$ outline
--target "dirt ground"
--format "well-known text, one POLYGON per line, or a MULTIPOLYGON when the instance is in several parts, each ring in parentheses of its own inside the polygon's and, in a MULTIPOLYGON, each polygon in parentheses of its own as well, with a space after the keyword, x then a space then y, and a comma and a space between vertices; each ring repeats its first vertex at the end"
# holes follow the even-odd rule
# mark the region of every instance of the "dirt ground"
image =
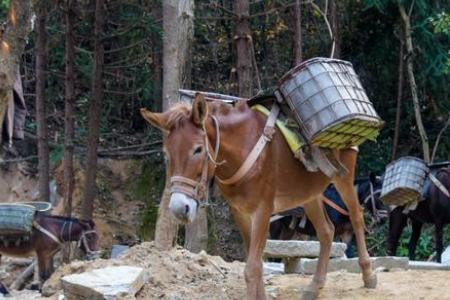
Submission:
MULTIPOLYGON (((15 299, 58 299, 62 293, 59 279, 64 275, 83 272, 91 269, 114 265, 128 265, 141 266, 147 271, 148 281, 137 295, 137 299, 168 299, 172 300, 183 299, 205 299, 238 300, 245 299, 245 281, 243 275, 244 263, 239 262, 227 263, 221 257, 204 254, 194 254, 180 248, 167 252, 158 251, 151 243, 146 242, 131 248, 124 257, 114 260, 99 260, 92 262, 84 262, 76 261, 60 267, 45 285, 43 291, 49 298, 42 298, 36 293, 28 291, 14 292, 15 299)), ((343 272, 330 273, 325 288, 321 291, 319 299, 427 299, 450 299, 450 272, 440 271, 396 271, 396 272, 378 272, 378 287, 374 290, 363 289, 360 275, 343 272)), ((107 205, 96 202, 96 220, 102 242, 101 246, 106 248, 124 237, 131 236, 136 232, 138 212, 143 208, 141 204, 122 192, 122 188, 127 179, 127 162, 115 163, 105 161, 103 165, 108 165, 108 177, 110 178, 111 202, 107 205)), ((2 195, 9 195, 0 202, 28 201, 36 197, 36 181, 17 165, 0 171, 0 178, 6 179, 0 181, 0 191, 2 195)), ((265 275, 266 291, 269 299, 301 299, 302 289, 311 281, 311 276, 299 275, 265 275)), ((0 279, 8 285, 23 266, 8 263, 9 258, 4 258, 0 270, 0 279)), ((76 186, 74 194, 74 206, 78 209, 81 196, 81 184, 84 175, 78 171, 76 175, 76 186)), ((57 187, 61 188, 61 170, 56 170, 57 187)))
MULTIPOLYGON (((59 279, 66 274, 77 273, 96 268, 114 265, 130 265, 141 266, 147 271, 149 280, 137 295, 137 299, 207 299, 238 300, 245 299, 245 283, 243 275, 244 263, 238 262, 229 263, 216 256, 210 256, 204 253, 194 254, 180 248, 165 252, 158 251, 151 243, 144 243, 134 247, 124 256, 115 260, 100 260, 93 262, 73 262, 58 269, 44 287, 43 292, 48 295, 52 294, 51 299, 55 299, 62 294, 59 279)), ((450 272, 442 271, 410 271, 378 272, 379 286, 374 290, 363 289, 361 275, 344 272, 334 272, 329 274, 327 284, 320 294, 319 299, 370 299, 374 300, 389 299, 450 299, 450 272)), ((299 275, 265 275, 265 281, 266 291, 269 299, 301 299, 302 289, 311 281, 311 276, 299 275)))

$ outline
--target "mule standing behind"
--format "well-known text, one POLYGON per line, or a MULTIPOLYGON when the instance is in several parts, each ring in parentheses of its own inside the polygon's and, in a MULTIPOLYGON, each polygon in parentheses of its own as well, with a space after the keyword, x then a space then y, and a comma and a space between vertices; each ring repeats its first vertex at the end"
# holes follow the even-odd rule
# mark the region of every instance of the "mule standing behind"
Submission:
MULTIPOLYGON (((441 257, 443 250, 443 231, 444 225, 450 223, 450 198, 441 191, 435 184, 431 183, 429 191, 426 195, 424 200, 419 202, 417 208, 408 212, 407 214, 403 213, 405 207, 401 206, 397 207, 391 211, 389 219, 389 234, 387 242, 388 254, 395 255, 398 246, 398 242, 405 226, 406 226, 408 217, 411 221, 412 225, 412 232, 408 247, 408 254, 410 259, 414 261, 417 244, 421 234, 421 230, 424 223, 430 223, 435 225, 435 239, 436 245, 437 261, 441 263, 441 257)), ((444 186, 447 190, 450 190, 450 166, 438 170, 436 177, 444 186)))
MULTIPOLYGON (((302 205, 315 228, 320 242, 320 250, 318 266, 312 281, 304 291, 304 297, 310 299, 316 297, 320 288, 324 287, 334 230, 333 226, 324 212, 322 203, 316 200, 329 184, 331 180, 321 172, 310 173, 293 156, 290 149, 278 130, 266 125, 266 118, 260 113, 254 111, 244 102, 237 102, 234 107, 218 102, 206 103, 202 94, 197 94, 191 108, 182 105, 178 105, 163 113, 154 113, 142 108, 140 113, 147 121, 165 132, 164 147, 168 163, 167 170, 172 185, 171 190, 170 210, 180 220, 190 223, 195 217, 200 201, 204 199, 207 182, 214 176, 223 195, 229 204, 244 241, 247 254, 247 261, 244 274, 247 287, 247 299, 266 299, 263 281, 262 255, 266 242, 270 216, 275 213, 302 205), (242 172, 242 167, 261 134, 269 142, 247 172, 242 172)), ((337 157, 349 171, 347 176, 333 178, 334 183, 349 210, 350 216, 355 232, 364 285, 370 288, 376 287, 376 274, 372 271, 370 259, 366 246, 362 211, 353 184, 357 152, 353 150, 334 151, 337 157)))
MULTIPOLYGON (((347 209, 342 199, 341 199, 334 186, 330 185, 326 190, 323 196, 327 198, 324 206, 329 217, 335 228, 335 237, 339 237, 341 241, 347 244, 347 248, 346 253, 347 257, 353 257, 354 253, 352 245, 353 235, 353 230, 347 209)), ((372 174, 367 178, 363 178, 355 180, 355 186, 360 204, 369 212, 375 224, 382 224, 387 218, 387 210, 379 198, 381 191, 382 182, 379 177, 372 174)), ((311 221, 307 220, 301 227, 297 217, 299 214, 298 209, 304 210, 300 207, 281 214, 283 217, 270 223, 270 239, 291 240, 296 233, 311 236, 317 236, 311 221)))
POLYGON ((79 243, 78 247, 84 252, 91 255, 97 254, 97 235, 95 229, 95 223, 91 220, 79 220, 74 218, 70 218, 48 215, 40 213, 36 213, 33 227, 29 241, 23 241, 19 244, 11 243, 5 244, 0 242, 0 254, 3 255, 18 257, 27 257, 36 254, 41 283, 48 279, 53 271, 52 258, 60 249, 63 242, 77 241, 79 243))

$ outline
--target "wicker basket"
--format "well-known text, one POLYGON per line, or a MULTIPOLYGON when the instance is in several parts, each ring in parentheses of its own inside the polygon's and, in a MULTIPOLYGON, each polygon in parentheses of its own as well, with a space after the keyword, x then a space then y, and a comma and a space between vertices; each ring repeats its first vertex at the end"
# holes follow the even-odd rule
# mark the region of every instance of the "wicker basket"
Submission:
POLYGON ((33 221, 36 210, 34 206, 23 204, 0 204, 0 235, 30 234, 32 229, 33 221))
POLYGON ((429 169, 423 160, 413 157, 403 157, 387 165, 384 177, 381 195, 380 198, 386 205, 404 205, 421 200, 425 180, 429 172, 429 169))
POLYGON ((378 135, 383 124, 368 98, 350 62, 326 58, 314 58, 300 64, 283 76, 279 83, 280 91, 293 112, 300 126, 301 132, 309 143, 322 147, 342 149, 361 144, 367 139, 374 140, 378 135))

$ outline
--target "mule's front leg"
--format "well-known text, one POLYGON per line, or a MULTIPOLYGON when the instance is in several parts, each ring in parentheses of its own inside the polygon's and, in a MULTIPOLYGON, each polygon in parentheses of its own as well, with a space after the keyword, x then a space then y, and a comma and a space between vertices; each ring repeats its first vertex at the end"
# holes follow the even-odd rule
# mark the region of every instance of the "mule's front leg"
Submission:
POLYGON ((304 205, 306 214, 312 223, 316 231, 317 236, 320 242, 320 250, 317 268, 312 281, 305 290, 302 298, 303 300, 316 299, 320 289, 324 286, 326 279, 328 264, 330 256, 332 243, 334 235, 334 227, 326 214, 325 214, 322 202, 315 200, 304 205))
POLYGON ((251 229, 250 244, 247 261, 245 269, 245 277, 247 289, 247 300, 261 300, 266 298, 263 280, 263 272, 262 255, 266 243, 270 216, 272 209, 261 204, 260 206, 251 216, 251 222, 252 224, 251 229))

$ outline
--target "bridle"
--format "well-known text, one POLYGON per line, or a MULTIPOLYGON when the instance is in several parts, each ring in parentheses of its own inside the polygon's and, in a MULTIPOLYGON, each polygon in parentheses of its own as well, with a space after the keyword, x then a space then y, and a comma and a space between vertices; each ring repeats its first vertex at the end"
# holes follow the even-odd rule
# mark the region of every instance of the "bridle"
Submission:
POLYGON ((375 197, 376 195, 381 193, 381 189, 376 189, 375 191, 371 181, 369 181, 369 186, 370 192, 368 196, 363 200, 364 205, 365 203, 366 205, 369 200, 372 210, 372 215, 377 223, 379 223, 382 218, 387 218, 388 214, 387 210, 379 209, 377 209, 375 197))
MULTIPOLYGON (((198 206, 207 204, 207 201, 203 201, 200 205, 200 200, 208 199, 208 174, 209 162, 212 162, 215 171, 216 167, 224 163, 226 161, 217 162, 217 158, 220 145, 220 128, 218 120, 215 116, 210 116, 212 119, 215 127, 216 137, 216 141, 214 149, 214 158, 211 154, 209 148, 210 144, 204 122, 203 124, 202 129, 205 137, 205 156, 200 182, 183 176, 173 176, 170 178, 171 194, 176 193, 181 193, 186 195, 193 199, 197 202, 198 206)), ((275 123, 281 108, 275 103, 274 103, 267 118, 262 134, 242 164, 234 174, 230 178, 224 179, 219 178, 216 176, 217 181, 222 185, 230 185, 237 184, 240 180, 244 178, 257 160, 267 144, 272 141, 275 131, 275 123)))
POLYGON ((77 245, 78 249, 83 243, 86 252, 88 256, 94 256, 98 255, 101 251, 95 251, 91 249, 90 250, 89 244, 87 241, 86 236, 90 234, 93 234, 97 236, 97 234, 96 230, 83 230, 79 240, 78 241, 77 245))
MULTIPOLYGON (((33 224, 35 228, 41 232, 54 241, 60 246, 65 242, 71 242, 71 230, 73 221, 64 221, 63 225, 58 237, 50 231, 41 226, 37 221, 34 221, 33 224), (65 227, 68 222, 69 224, 69 230, 68 232, 69 236, 68 240, 63 239, 64 231, 65 227)), ((77 242, 77 247, 80 247, 82 243, 85 248, 87 255, 92 256, 98 255, 101 251, 95 251, 90 248, 86 236, 90 234, 98 235, 96 231, 92 229, 88 230, 82 230, 80 237, 77 242)))
POLYGON ((170 177, 170 193, 181 193, 186 195, 195 200, 199 206, 207 205, 208 195, 208 177, 209 162, 213 164, 214 169, 223 162, 217 162, 220 144, 220 128, 218 120, 215 116, 210 116, 212 119, 214 124, 216 135, 214 151, 214 157, 210 151, 210 144, 205 125, 202 126, 202 131, 204 135, 205 149, 205 156, 202 168, 202 172, 199 181, 194 180, 183 176, 178 175, 170 177))

